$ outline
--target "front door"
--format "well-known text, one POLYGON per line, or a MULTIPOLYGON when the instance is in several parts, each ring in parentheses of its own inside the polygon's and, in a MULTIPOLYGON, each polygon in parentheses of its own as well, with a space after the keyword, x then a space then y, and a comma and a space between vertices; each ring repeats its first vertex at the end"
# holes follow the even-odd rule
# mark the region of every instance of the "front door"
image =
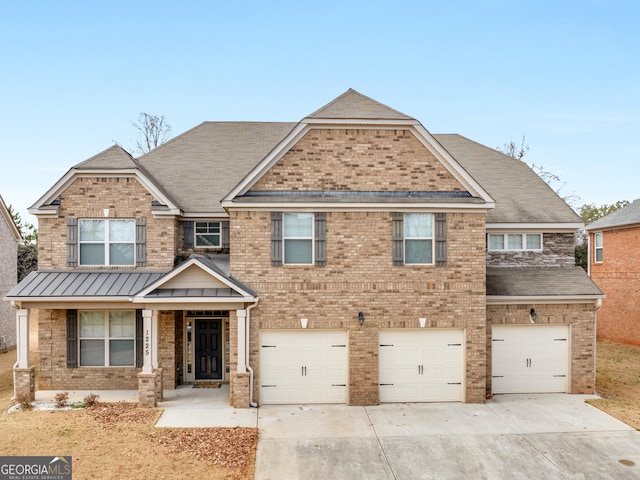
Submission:
POLYGON ((222 319, 197 319, 195 322, 195 380, 212 379, 223 379, 222 364, 222 319))

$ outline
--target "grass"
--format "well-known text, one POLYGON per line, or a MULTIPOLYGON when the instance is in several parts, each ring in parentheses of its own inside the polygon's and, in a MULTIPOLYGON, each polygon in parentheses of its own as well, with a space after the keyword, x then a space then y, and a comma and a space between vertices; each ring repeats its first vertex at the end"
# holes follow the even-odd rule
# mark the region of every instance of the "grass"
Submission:
POLYGON ((597 349, 596 389, 601 399, 589 401, 589 403, 640 431, 640 347, 619 344, 608 342, 597 342, 597 349))
POLYGON ((20 411, 4 413, 12 405, 13 387, 12 367, 16 359, 15 350, 0 355, 0 453, 9 456, 35 455, 52 456, 72 456, 73 479, 167 479, 204 478, 216 480, 253 480, 257 437, 257 429, 161 429, 153 426, 161 413, 161 409, 143 409, 134 404, 98 404, 92 408, 61 411, 20 411))

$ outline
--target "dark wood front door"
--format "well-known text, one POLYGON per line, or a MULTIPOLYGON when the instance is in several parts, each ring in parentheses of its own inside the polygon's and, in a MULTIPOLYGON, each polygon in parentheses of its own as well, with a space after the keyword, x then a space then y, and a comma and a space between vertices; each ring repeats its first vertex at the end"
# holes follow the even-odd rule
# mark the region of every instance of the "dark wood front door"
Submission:
POLYGON ((195 380, 210 379, 223 379, 222 364, 222 320, 218 319, 196 319, 195 330, 196 343, 195 348, 195 380))

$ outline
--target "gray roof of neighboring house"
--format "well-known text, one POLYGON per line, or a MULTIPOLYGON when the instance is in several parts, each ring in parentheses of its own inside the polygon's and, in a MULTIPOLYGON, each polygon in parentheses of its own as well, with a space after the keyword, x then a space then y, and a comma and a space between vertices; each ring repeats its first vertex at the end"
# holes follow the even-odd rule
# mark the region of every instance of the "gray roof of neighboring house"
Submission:
POLYGON ((525 163, 457 134, 435 134, 434 137, 491 196, 496 202, 496 208, 487 212, 487 223, 582 223, 582 219, 525 163))
POLYGON ((33 271, 7 294, 7 298, 22 300, 43 297, 103 297, 126 298, 130 297, 162 277, 167 272, 117 271, 33 271))
POLYGON ((297 123, 253 122, 204 122, 143 156, 138 159, 144 167, 170 194, 180 208, 189 213, 225 213, 219 201, 234 187, 292 130, 297 123))
POLYGON ((486 296, 540 296, 544 297, 569 296, 602 297, 603 293, 589 277, 581 267, 488 267, 486 274, 486 296))
POLYGON ((321 119, 355 119, 378 120, 415 120, 415 119, 361 94, 353 89, 346 90, 346 92, 306 117, 305 120, 310 119, 318 120, 321 119))
POLYGON ((634 225, 640 225, 640 198, 632 203, 601 218, 586 226, 586 230, 590 231, 594 230, 621 227, 628 227, 634 225))

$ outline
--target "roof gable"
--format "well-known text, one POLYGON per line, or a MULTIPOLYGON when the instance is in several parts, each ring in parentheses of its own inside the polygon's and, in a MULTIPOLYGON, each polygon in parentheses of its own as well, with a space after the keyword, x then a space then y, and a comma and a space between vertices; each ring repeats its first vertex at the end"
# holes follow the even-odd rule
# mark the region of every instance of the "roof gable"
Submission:
POLYGON ((232 297, 239 301, 254 302, 257 298, 257 293, 249 287, 231 276, 211 259, 193 254, 190 258, 156 281, 137 293, 134 302, 143 302, 153 298, 165 299, 172 298, 217 297, 222 300, 232 297))
POLYGON ((317 121, 323 119, 357 119, 380 120, 416 120, 352 89, 350 89, 341 95, 327 104, 306 117, 303 121, 306 122, 313 120, 317 121))
POLYGON ((601 229, 608 229, 628 227, 636 225, 640 225, 640 198, 632 203, 601 218, 590 224, 586 228, 586 230, 591 231, 601 229))
POLYGON ((16 225, 14 220, 9 211, 1 195, 0 198, 0 215, 4 220, 10 231, 14 237, 17 243, 23 240, 21 233, 16 225))
POLYGON ((163 215, 175 215, 181 212, 172 198, 142 165, 120 146, 115 145, 100 153, 74 166, 61 178, 41 197, 29 209, 29 213, 38 216, 57 216, 60 196, 77 178, 88 177, 101 177, 136 178, 141 185, 153 196, 158 205, 154 205, 154 214, 163 215))

